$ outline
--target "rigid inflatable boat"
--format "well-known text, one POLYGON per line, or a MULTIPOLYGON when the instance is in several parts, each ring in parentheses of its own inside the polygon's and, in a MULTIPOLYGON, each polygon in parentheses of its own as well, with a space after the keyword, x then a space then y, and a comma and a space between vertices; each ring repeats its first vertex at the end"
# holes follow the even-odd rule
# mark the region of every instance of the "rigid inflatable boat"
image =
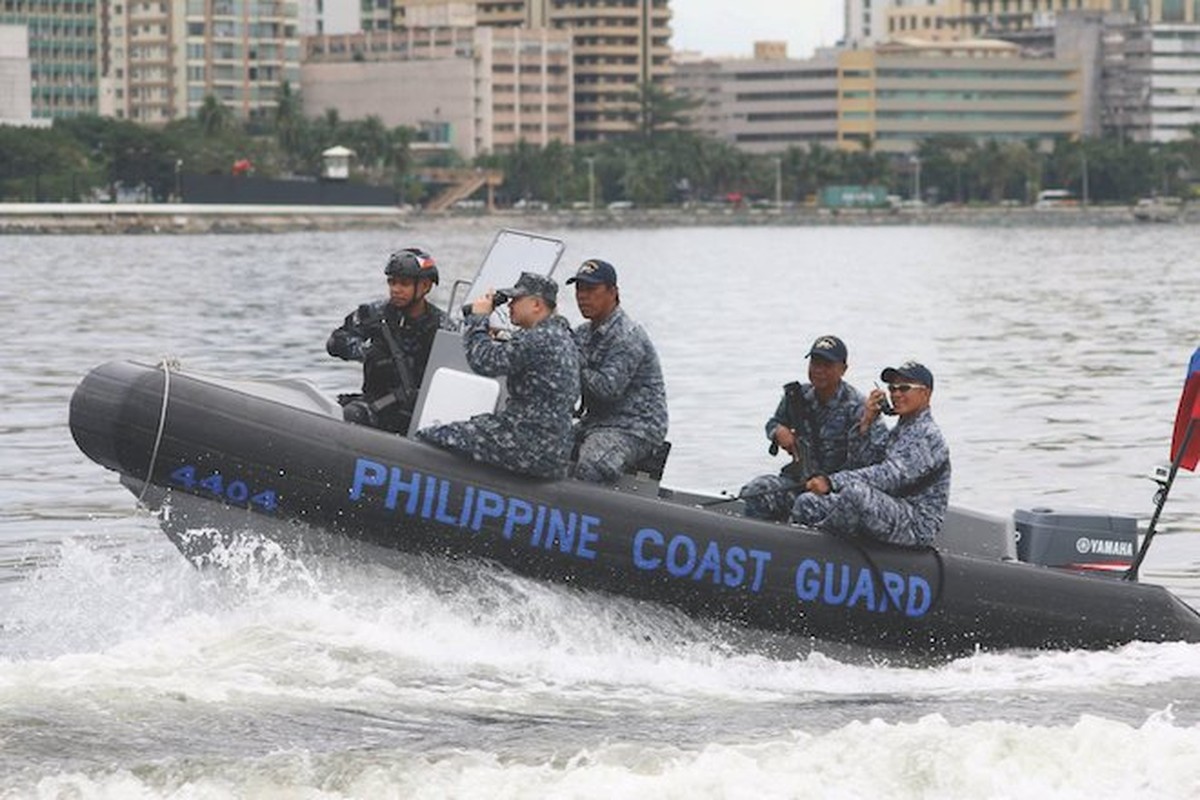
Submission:
MULTIPOLYGON (((1200 615, 1162 587, 1086 572, 1121 572, 1130 565, 1135 547, 1117 518, 1028 508, 1015 516, 1023 547, 1014 544, 1014 523, 952 508, 940 548, 904 548, 743 517, 737 503, 661 487, 658 474, 632 473, 614 488, 572 480, 535 480, 462 458, 409 438, 343 422, 338 406, 305 382, 232 380, 174 367, 121 361, 98 366, 83 379, 71 399, 70 426, 77 444, 92 460, 117 472, 134 494, 171 509, 168 535, 187 556, 200 560, 213 539, 184 535, 218 518, 261 531, 301 527, 318 535, 397 550, 484 558, 525 576, 662 603, 693 613, 769 630, 881 650, 947 657, 987 648, 1104 648, 1137 640, 1200 642, 1200 615), (1025 563, 1016 556, 1049 552, 1064 533, 1077 559, 1058 568, 1025 563)), ((476 377, 449 363, 462 352, 456 333, 440 332, 420 396, 416 420, 455 418, 474 411, 460 407, 476 377)), ((495 391, 484 391, 487 404, 503 402, 495 391)))

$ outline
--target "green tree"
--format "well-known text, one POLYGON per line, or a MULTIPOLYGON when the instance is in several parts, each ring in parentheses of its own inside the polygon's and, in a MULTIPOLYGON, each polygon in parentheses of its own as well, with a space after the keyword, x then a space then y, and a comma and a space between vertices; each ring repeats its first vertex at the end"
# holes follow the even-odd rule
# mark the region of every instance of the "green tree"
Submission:
POLYGON ((206 135, 218 135, 228 131, 236 125, 236 119, 232 110, 213 95, 209 94, 204 99, 200 108, 197 113, 197 117, 206 135))

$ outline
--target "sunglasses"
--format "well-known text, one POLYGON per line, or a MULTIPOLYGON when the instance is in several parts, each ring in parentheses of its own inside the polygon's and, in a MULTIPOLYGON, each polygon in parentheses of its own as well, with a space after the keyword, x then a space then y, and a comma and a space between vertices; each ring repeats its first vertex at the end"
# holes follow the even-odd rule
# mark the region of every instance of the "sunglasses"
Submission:
POLYGON ((889 392, 893 392, 906 393, 913 390, 927 388, 920 384, 910 384, 906 383, 904 384, 889 384, 887 388, 889 392))

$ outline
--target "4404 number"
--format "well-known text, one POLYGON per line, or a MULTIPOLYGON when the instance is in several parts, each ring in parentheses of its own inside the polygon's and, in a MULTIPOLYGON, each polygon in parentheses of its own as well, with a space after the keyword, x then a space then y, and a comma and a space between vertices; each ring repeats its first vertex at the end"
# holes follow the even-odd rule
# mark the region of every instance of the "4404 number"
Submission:
POLYGON ((194 465, 184 465, 171 472, 170 477, 173 484, 193 492, 206 492, 234 505, 245 506, 253 506, 269 512, 277 511, 277 491, 270 489, 255 491, 244 481, 236 479, 228 480, 218 472, 212 472, 202 478, 194 465))

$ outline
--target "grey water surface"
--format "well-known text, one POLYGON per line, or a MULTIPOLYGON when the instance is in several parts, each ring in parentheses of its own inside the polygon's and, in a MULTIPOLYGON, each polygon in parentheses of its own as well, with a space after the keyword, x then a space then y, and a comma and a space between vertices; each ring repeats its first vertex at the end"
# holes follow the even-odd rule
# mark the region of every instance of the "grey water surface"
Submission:
MULTIPOLYGON (((1107 652, 985 654, 928 666, 848 659, 833 651, 693 620, 659 607, 527 581, 477 564, 398 556, 383 563, 335 554, 303 560, 259 544, 229 550, 225 569, 196 571, 170 546, 113 474, 85 459, 72 442, 66 419, 71 391, 89 368, 111 359, 178 360, 188 367, 232 376, 303 376, 331 395, 357 385, 356 367, 325 356, 324 339, 350 309, 382 292, 387 251, 415 242, 433 250, 442 267, 441 303, 455 277, 470 278, 495 230, 482 223, 436 222, 402 231, 225 236, 3 237, 0 248, 0 797, 828 797, 1198 797, 1200 785, 1200 645, 1137 644, 1107 652)), ((761 430, 785 382, 804 375, 806 347, 821 333, 838 333, 850 345, 850 381, 866 390, 884 366, 915 357, 936 373, 934 408, 954 456, 953 503, 997 514, 1032 505, 1101 509, 1148 519, 1155 486, 1145 475, 1164 460, 1188 358, 1200 342, 1196 230, 1185 225, 1105 228, 742 228, 548 231, 567 243, 560 281, 584 258, 598 256, 617 264, 624 305, 657 342, 668 384, 673 450, 664 483, 709 491, 736 490, 749 476, 777 469, 761 430)), ((1143 576, 1200 606, 1200 484, 1181 473, 1143 576)), ((578 320, 568 291, 561 309, 578 320)))

